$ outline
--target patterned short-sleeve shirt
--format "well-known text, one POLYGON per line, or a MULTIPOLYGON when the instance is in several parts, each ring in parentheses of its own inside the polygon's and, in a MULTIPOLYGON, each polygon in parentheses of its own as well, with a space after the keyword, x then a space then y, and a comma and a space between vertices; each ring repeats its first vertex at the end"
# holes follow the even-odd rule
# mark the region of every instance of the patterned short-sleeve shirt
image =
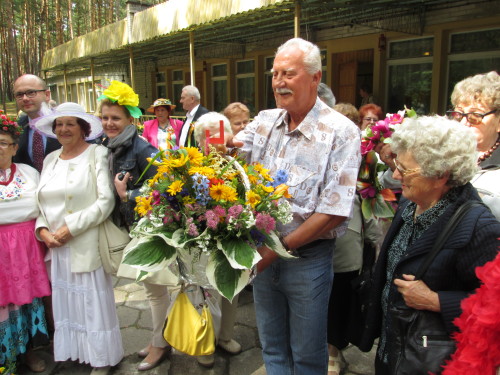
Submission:
MULTIPOLYGON (((321 100, 317 99, 313 107, 296 129, 288 132, 288 118, 287 111, 282 109, 267 110, 260 112, 253 122, 237 135, 236 139, 245 143, 240 152, 246 155, 247 162, 259 162, 270 170, 271 176, 281 169, 288 171, 289 178, 287 183, 290 187, 289 191, 293 198, 289 199, 293 213, 293 221, 285 226, 278 228, 281 233, 288 234, 297 228, 315 212, 331 215, 350 217, 356 188, 356 182, 360 160, 360 133, 358 127, 345 117, 324 104, 321 100)), ((347 222, 328 233, 321 238, 332 238, 344 233, 347 222)))

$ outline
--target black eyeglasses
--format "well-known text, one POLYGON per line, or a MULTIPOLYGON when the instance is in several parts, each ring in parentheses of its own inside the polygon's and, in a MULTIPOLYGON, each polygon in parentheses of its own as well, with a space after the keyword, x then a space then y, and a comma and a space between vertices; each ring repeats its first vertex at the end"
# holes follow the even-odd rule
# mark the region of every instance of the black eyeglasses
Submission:
POLYGON ((16 92, 14 95, 17 100, 21 100, 26 94, 26 97, 30 98, 34 98, 38 92, 47 91, 46 89, 41 89, 37 90, 28 90, 24 92, 16 92))
POLYGON ((448 118, 461 122, 460 121, 464 118, 462 117, 466 117, 467 121, 472 125, 478 125, 482 122, 484 117, 493 113, 497 112, 497 110, 493 110, 486 113, 478 113, 474 112, 468 113, 464 113, 457 111, 450 110, 446 112, 448 118))

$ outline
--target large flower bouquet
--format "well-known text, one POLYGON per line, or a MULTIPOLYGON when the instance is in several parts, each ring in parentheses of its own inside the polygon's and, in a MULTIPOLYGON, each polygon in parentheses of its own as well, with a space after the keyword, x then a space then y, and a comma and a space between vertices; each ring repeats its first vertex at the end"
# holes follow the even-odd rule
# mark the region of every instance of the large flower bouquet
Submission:
POLYGON ((403 122, 405 117, 415 117, 416 113, 413 109, 409 109, 405 107, 405 109, 395 114, 387 114, 385 119, 379 121, 374 125, 369 127, 363 131, 361 145, 362 160, 358 176, 357 185, 357 190, 361 196, 362 204, 361 204, 363 216, 367 218, 374 216, 378 218, 392 218, 394 215, 394 209, 393 202, 397 201, 393 190, 387 188, 383 188, 378 179, 379 172, 385 171, 388 167, 384 164, 379 163, 377 158, 375 149, 382 144, 391 142, 391 137, 396 127, 403 122))
POLYGON ((291 257, 283 247, 275 231, 277 223, 287 224, 292 219, 290 205, 283 197, 288 197, 287 172, 279 170, 274 178, 269 175, 269 171, 259 164, 247 165, 239 160, 219 154, 212 148, 206 155, 193 147, 160 151, 149 163, 157 165, 157 174, 143 184, 142 193, 137 199, 136 211, 140 219, 130 234, 137 239, 125 251, 124 262, 141 270, 138 280, 150 272, 171 271, 178 277, 180 283, 192 283, 217 290, 230 301, 249 282, 252 269, 261 258, 256 248, 265 245, 283 257, 291 257))

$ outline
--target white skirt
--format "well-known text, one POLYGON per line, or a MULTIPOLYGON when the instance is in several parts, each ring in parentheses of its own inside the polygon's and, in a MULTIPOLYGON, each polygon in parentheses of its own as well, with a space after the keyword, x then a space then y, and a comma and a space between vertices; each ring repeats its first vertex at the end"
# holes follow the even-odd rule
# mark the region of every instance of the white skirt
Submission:
POLYGON ((120 329, 116 311, 111 276, 105 273, 102 267, 92 272, 72 273, 70 265, 70 249, 66 247, 52 249, 51 273, 53 310, 55 324, 54 345, 54 355, 55 361, 77 360, 81 363, 87 363, 94 367, 113 366, 119 363, 124 354, 120 329))

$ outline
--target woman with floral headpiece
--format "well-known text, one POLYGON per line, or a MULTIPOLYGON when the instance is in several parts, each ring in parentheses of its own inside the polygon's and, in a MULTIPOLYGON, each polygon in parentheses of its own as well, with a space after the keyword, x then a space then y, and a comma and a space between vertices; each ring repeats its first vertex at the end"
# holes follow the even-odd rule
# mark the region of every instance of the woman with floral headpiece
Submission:
MULTIPOLYGON (((100 98, 101 117, 104 131, 106 136, 101 143, 110 150, 109 159, 109 167, 111 175, 114 179, 116 203, 113 219, 116 225, 129 229, 135 222, 135 199, 140 193, 142 182, 155 176, 156 172, 156 167, 152 165, 145 173, 140 182, 139 178, 149 165, 147 159, 157 154, 158 150, 139 136, 135 127, 132 123, 133 119, 141 116, 138 96, 128 84, 112 81, 110 86, 103 93, 100 98)), ((162 280, 157 279, 156 274, 143 282, 152 309, 153 337, 151 343, 145 348, 139 351, 138 356, 145 359, 138 365, 138 370, 143 371, 151 369, 156 366, 169 354, 171 349, 163 337, 162 330, 170 300, 167 288, 162 280)), ((126 266, 122 264, 118 272, 119 276, 126 266)))
POLYGON ((182 127, 182 121, 170 118, 170 114, 176 106, 168 99, 161 98, 154 101, 154 102, 147 110, 147 112, 154 113, 157 119, 155 119, 144 122, 144 130, 142 136, 156 148, 169 149, 177 145, 182 127))
POLYGON ((39 213, 35 197, 35 191, 39 181, 39 173, 33 168, 25 164, 13 163, 12 159, 18 149, 18 141, 23 130, 21 126, 11 120, 0 111, 0 260, 2 270, 0 274, 0 367, 7 367, 7 373, 14 373, 17 356, 25 352, 25 361, 32 372, 41 372, 45 370, 45 362, 35 355, 30 347, 48 344, 48 334, 43 305, 41 297, 51 295, 50 287, 44 261, 45 247, 35 237, 35 221, 39 213))

